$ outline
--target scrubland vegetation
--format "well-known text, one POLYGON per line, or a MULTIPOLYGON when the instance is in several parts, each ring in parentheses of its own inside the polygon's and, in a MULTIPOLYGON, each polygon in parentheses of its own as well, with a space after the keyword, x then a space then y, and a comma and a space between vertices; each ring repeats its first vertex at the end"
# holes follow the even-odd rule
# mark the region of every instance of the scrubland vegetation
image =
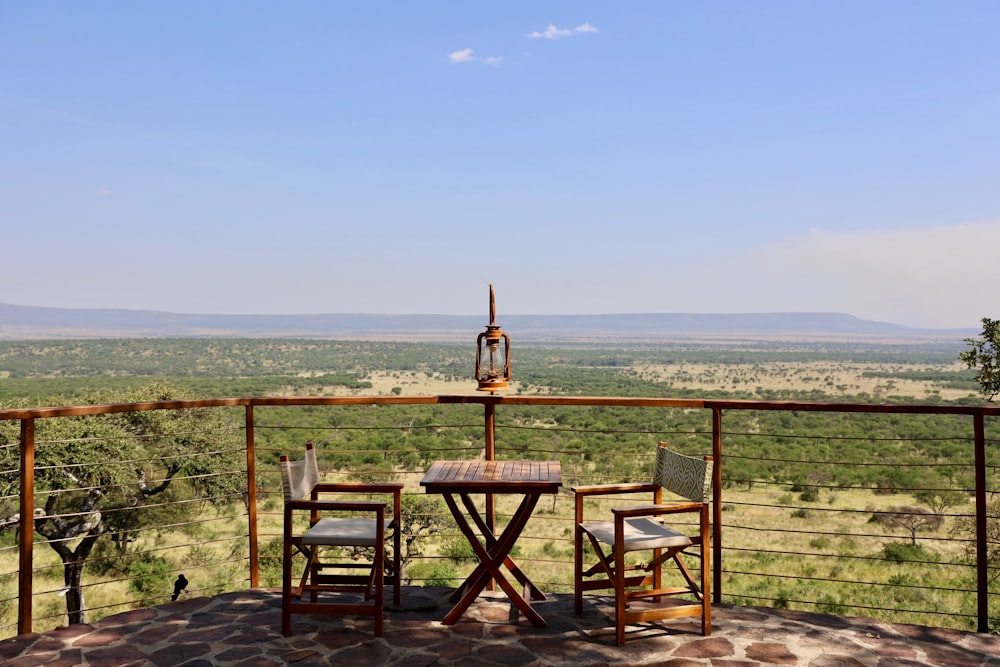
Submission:
MULTIPOLYGON (((726 415, 723 478, 723 600, 968 628, 975 613, 975 571, 969 568, 972 471, 971 428, 960 417, 751 411, 726 415)), ((151 396, 197 398, 282 395, 417 395, 474 393, 471 346, 318 340, 146 340, 26 341, 0 342, 0 408, 146 400, 151 396)), ((946 404, 982 402, 973 374, 956 361, 961 344, 896 345, 762 342, 732 350, 712 342, 634 346, 514 347, 512 394, 675 397, 946 404)), ((412 584, 456 584, 472 556, 441 505, 417 486, 424 469, 435 459, 481 456, 483 428, 481 407, 464 405, 261 407, 255 410, 262 586, 278 586, 280 486, 275 464, 279 452, 298 452, 306 441, 316 442, 329 479, 399 479, 407 484, 407 578, 412 584)), ((232 489, 210 489, 218 475, 239 486, 242 411, 206 416, 203 450, 222 453, 213 471, 178 465, 160 503, 144 499, 141 510, 128 511, 128 492, 109 516, 128 517, 134 526, 111 525, 95 541, 83 577, 88 621, 135 606, 167 602, 174 577, 182 571, 192 583, 188 594, 206 594, 248 586, 245 499, 232 489)), ((666 440, 686 453, 707 453, 711 447, 711 416, 706 410, 505 406, 497 412, 497 451, 500 458, 559 458, 567 488, 575 484, 648 478, 655 441, 666 440)), ((189 428, 165 422, 133 424, 112 420, 97 429, 91 420, 37 420, 39 451, 53 453, 53 466, 98 458, 146 461, 149 480, 165 479, 177 448, 194 447, 189 428), (156 431, 153 446, 139 436, 142 428, 156 431)), ((548 591, 572 591, 572 500, 568 491, 540 504, 517 550, 529 574, 548 591)), ((36 535, 35 629, 66 623, 64 559, 36 535)), ((0 623, 8 636, 16 613, 17 550, 13 528, 0 529, 0 623)), ((16 512, 16 422, 0 422, 0 521, 16 512)), ((988 421, 989 487, 997 490, 997 423, 988 421)), ((85 490, 60 494, 63 510, 86 500, 85 490)), ((52 475, 42 493, 67 486, 52 475)), ((113 484, 128 485, 121 470, 113 484)), ((510 510, 498 499, 500 518, 510 510)))

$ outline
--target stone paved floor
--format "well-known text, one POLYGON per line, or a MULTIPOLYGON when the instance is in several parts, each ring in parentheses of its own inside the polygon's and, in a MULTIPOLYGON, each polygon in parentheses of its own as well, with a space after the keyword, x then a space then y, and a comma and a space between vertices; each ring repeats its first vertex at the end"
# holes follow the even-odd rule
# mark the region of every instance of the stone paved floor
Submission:
POLYGON ((448 628, 438 622, 449 607, 446 589, 405 588, 402 607, 387 612, 384 636, 374 638, 371 620, 324 616, 295 616, 294 636, 286 638, 279 633, 280 599, 275 592, 258 590, 226 594, 211 598, 192 598, 157 607, 122 613, 96 622, 0 641, 0 663, 6 667, 66 666, 121 667, 232 665, 239 667, 365 665, 409 667, 468 665, 543 666, 661 665, 675 667, 762 667, 772 665, 820 667, 957 667, 1000 666, 1000 637, 919 626, 889 625, 867 620, 748 607, 716 606, 713 615, 713 635, 702 638, 694 618, 630 627, 625 648, 615 646, 605 598, 590 598, 582 616, 572 612, 572 595, 555 595, 535 606, 549 624, 541 629, 511 617, 511 603, 493 593, 479 599, 459 623, 448 628))

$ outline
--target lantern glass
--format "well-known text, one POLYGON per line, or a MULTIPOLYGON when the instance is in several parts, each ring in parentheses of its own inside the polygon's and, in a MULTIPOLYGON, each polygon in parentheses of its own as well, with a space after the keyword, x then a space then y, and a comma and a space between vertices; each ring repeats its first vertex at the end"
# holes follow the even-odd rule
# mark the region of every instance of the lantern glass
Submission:
POLYGON ((476 378, 478 382, 478 389, 485 391, 494 391, 508 388, 510 377, 509 348, 509 337, 500 330, 491 330, 480 334, 477 342, 478 352, 476 370, 476 378))
POLYGON ((503 338, 486 336, 482 347, 480 359, 480 372, 482 377, 491 380, 500 378, 505 375, 506 365, 506 355, 507 351, 504 345, 503 338))

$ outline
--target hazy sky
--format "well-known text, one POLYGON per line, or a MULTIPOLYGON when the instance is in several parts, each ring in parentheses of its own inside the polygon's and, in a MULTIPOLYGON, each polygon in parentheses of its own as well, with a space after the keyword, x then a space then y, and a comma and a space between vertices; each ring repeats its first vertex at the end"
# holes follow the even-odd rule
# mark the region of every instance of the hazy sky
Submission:
POLYGON ((1000 1, 890 0, 680 2, 676 1, 454 2, 49 1, 0 3, 0 302, 55 307, 152 309, 186 313, 374 313, 487 314, 488 283, 496 284, 497 315, 671 312, 717 313, 831 311, 924 328, 978 327, 981 316, 1000 317, 997 258, 1000 234, 1000 1))

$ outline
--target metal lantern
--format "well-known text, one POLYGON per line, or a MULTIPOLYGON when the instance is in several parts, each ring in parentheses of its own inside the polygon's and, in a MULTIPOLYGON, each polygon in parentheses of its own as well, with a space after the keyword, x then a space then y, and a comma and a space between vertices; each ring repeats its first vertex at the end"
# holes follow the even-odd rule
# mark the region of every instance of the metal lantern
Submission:
POLYGON ((495 323, 495 299, 492 283, 489 287, 489 316, 490 320, 485 331, 479 334, 477 340, 477 356, 475 374, 478 385, 477 389, 481 391, 497 391, 507 389, 510 379, 510 360, 509 351, 510 343, 508 335, 501 330, 500 326, 495 323))

